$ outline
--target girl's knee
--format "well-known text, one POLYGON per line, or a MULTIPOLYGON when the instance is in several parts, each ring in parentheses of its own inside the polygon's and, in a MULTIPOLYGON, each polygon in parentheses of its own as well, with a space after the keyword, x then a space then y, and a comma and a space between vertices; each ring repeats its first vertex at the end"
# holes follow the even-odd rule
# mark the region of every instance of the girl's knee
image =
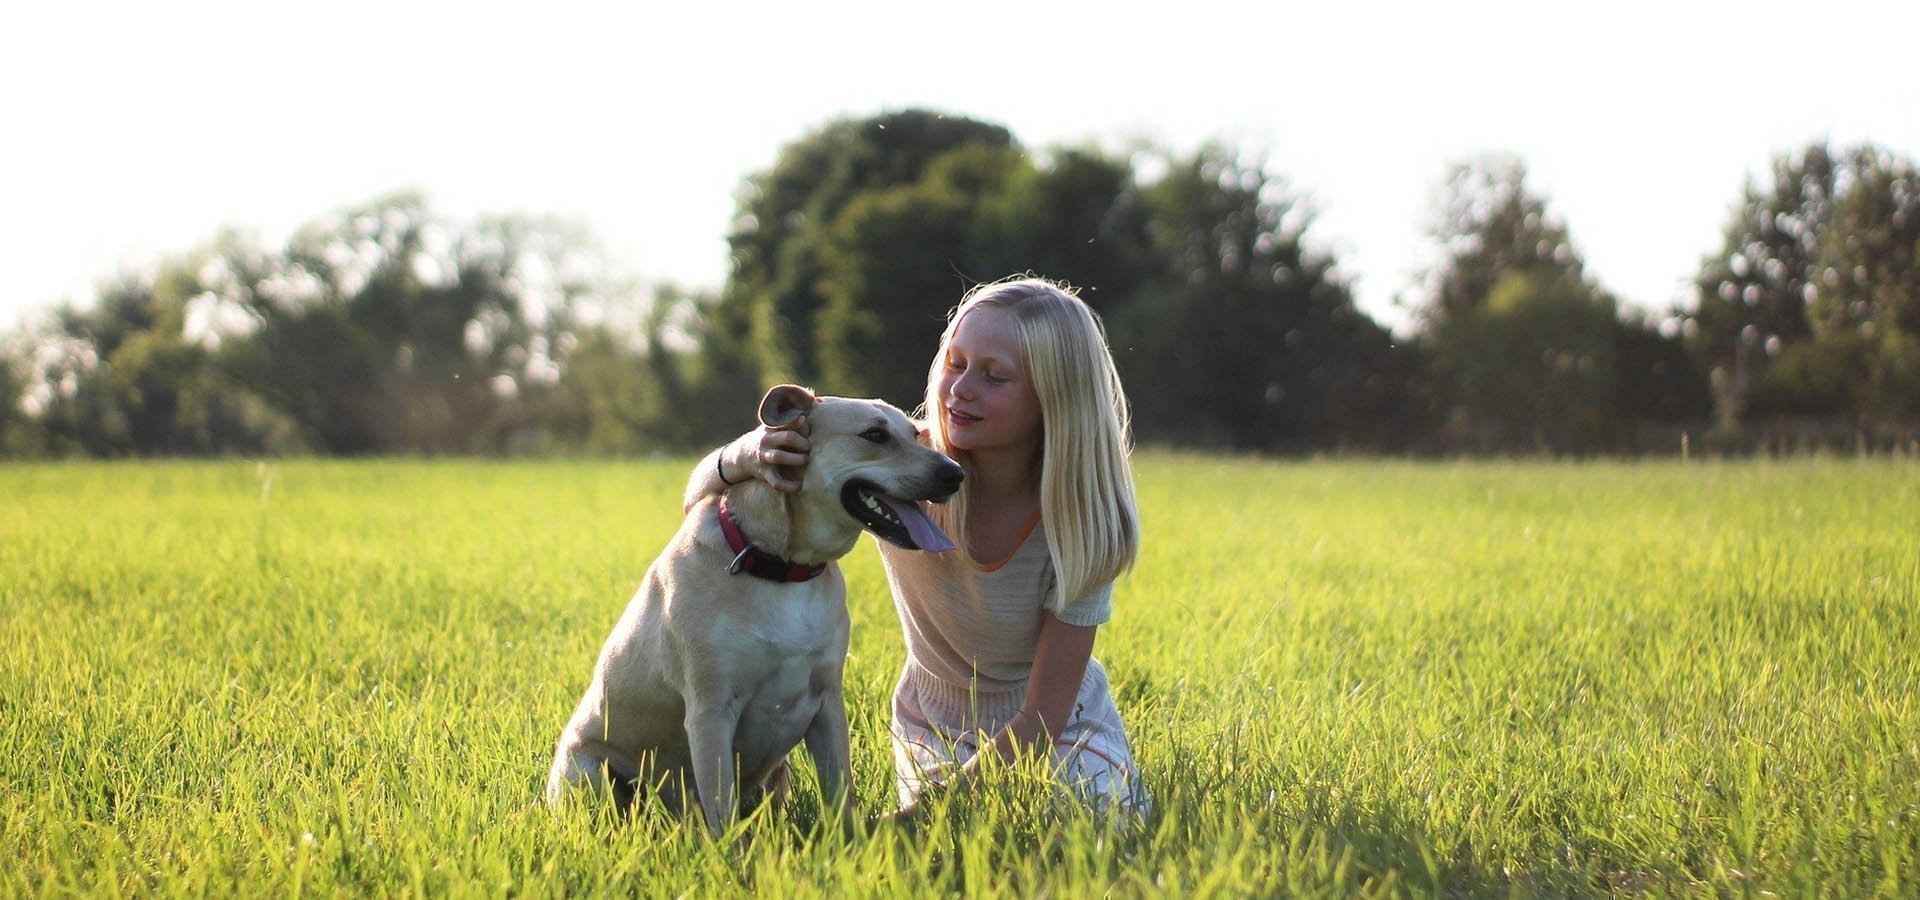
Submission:
POLYGON ((1121 815, 1144 818, 1150 810, 1150 799, 1136 769, 1093 746, 1082 745, 1061 748, 1062 755, 1056 769, 1058 779, 1073 798, 1100 816, 1121 815))

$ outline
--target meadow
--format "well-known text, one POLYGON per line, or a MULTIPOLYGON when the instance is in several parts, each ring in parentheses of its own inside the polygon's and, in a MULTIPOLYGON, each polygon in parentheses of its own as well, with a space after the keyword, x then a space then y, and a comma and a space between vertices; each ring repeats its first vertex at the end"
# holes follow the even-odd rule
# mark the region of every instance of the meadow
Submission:
MULTIPOLYGON (((845 834, 825 828, 806 762, 788 804, 716 841, 654 809, 624 820, 588 809, 553 815, 535 804, 558 731, 584 687, 595 652, 676 520, 689 459, 622 462, 321 461, 4 464, 0 481, 0 895, 1039 896, 1917 895, 1920 887, 1920 466, 1909 460, 1522 463, 1284 462, 1144 452, 1137 460, 1146 544, 1098 641, 1157 809, 1141 826, 1113 830, 1059 805, 1023 771, 943 808, 919 830, 845 834)), ((846 561, 854 631, 847 670, 860 810, 877 816, 892 805, 885 705, 903 653, 876 553, 866 538, 846 561)))

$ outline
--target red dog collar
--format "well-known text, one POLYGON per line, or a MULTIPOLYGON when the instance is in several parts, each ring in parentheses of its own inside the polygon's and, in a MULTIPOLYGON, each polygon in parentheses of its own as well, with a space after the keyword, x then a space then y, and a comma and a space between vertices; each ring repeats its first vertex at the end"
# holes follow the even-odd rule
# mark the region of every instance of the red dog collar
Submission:
POLYGON ((787 583, 808 581, 822 574, 827 568, 825 563, 808 565, 795 563, 760 549, 749 542, 728 510, 724 494, 717 505, 718 518, 729 547, 736 554, 728 568, 730 574, 746 573, 766 580, 787 583))

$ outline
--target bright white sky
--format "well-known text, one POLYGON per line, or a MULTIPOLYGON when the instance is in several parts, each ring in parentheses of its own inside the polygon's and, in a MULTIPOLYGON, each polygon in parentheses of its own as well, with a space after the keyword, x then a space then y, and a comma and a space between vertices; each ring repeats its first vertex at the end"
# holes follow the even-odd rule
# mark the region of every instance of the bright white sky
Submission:
POLYGON ((1920 81, 1915 68, 1920 2, 1854 0, 1569 4, 1534 2, 1090 3, 805 3, 537 3, 502 10, 476 3, 55 2, 13 4, 0 23, 0 329, 64 297, 83 297, 103 275, 199 244, 225 225, 255 230, 276 243, 298 224, 400 187, 420 188, 443 213, 551 213, 582 221, 636 274, 693 286, 718 286, 725 274, 724 236, 740 179, 771 164, 780 147, 833 117, 921 106, 1004 124, 1028 147, 1146 135, 1183 150, 1217 137, 1255 151, 1322 211, 1311 233, 1338 256, 1364 307, 1383 320, 1429 258, 1424 231, 1446 162, 1486 150, 1520 155, 1604 286, 1645 307, 1679 301, 1702 255, 1713 250, 1745 177, 1812 140, 1863 141, 1920 158, 1920 81))

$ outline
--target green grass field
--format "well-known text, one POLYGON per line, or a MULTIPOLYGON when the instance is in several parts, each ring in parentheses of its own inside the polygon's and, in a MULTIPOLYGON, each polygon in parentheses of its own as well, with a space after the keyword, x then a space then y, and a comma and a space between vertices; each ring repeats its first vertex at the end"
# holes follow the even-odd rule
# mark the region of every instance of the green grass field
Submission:
MULTIPOLYGON (((1159 809, 1143 827, 1112 833, 1054 804, 1017 771, 914 833, 822 833, 808 764, 787 807, 718 843, 656 811, 628 819, 534 807, 557 732, 583 689, 594 654, 656 551, 674 528, 687 463, 255 462, 4 465, 0 484, 0 894, 827 896, 1653 894, 1916 895, 1920 876, 1920 465, 1904 461, 1528 464, 1283 463, 1147 454, 1137 461, 1147 544, 1098 643, 1159 809)), ((891 804, 885 704, 903 652, 875 552, 865 540, 846 561, 854 628, 848 679, 862 812, 880 814, 891 804)))

